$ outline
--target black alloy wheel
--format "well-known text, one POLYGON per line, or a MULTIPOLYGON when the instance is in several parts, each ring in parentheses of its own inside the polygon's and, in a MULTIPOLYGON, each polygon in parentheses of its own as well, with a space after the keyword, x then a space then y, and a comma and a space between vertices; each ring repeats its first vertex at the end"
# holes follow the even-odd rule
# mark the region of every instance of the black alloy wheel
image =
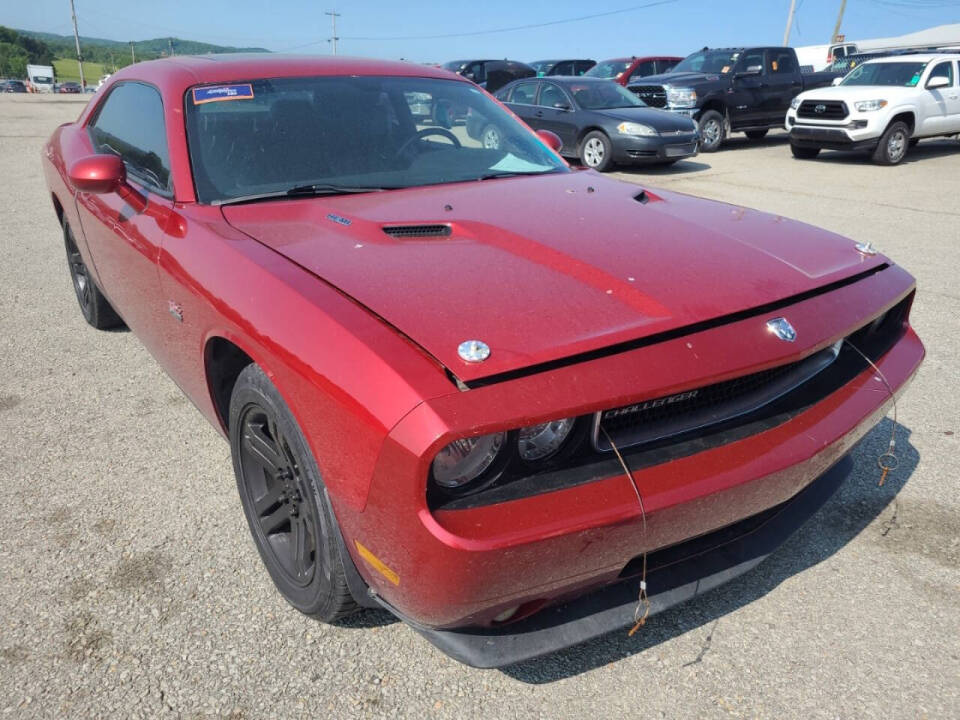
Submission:
POLYGON ((78 303, 84 318, 88 324, 97 329, 108 329, 122 325, 123 321, 100 291, 90 274, 77 245, 76 240, 68 223, 64 223, 63 230, 68 267, 78 303))
POLYGON ((230 441, 239 493, 246 517, 258 551, 277 588, 289 603, 306 614, 331 623, 357 608, 347 587, 336 535, 338 531, 318 470, 292 415, 273 384, 258 366, 250 365, 241 372, 232 394, 230 410, 230 441))

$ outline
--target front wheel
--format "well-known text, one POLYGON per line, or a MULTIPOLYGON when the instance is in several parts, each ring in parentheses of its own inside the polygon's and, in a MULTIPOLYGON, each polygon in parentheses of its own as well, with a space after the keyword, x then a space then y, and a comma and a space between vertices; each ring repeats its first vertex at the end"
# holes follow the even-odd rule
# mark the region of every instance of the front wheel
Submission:
POLYGON ((800 159, 813 159, 817 157, 820 151, 820 148, 812 147, 804 147, 793 144, 791 144, 791 151, 794 157, 800 159))
POLYGON ((872 157, 875 162, 882 165, 895 165, 900 163, 906 155, 910 138, 910 129, 903 121, 898 121, 891 124, 883 134, 872 157))
POLYGON ((580 146, 580 159, 583 164, 593 169, 603 172, 608 170, 613 166, 612 155, 612 145, 609 139, 604 133, 597 131, 592 131, 585 136, 580 146))
POLYGON ((231 395, 229 419, 229 433, 234 469, 241 501, 257 549, 276 587, 288 602, 301 612, 326 622, 332 622, 353 612, 357 608, 347 586, 343 563, 336 539, 337 527, 318 469, 296 422, 279 392, 260 367, 252 363, 241 372, 231 395))
POLYGON ((708 110, 702 114, 698 122, 701 139, 700 151, 708 153, 717 151, 725 139, 726 135, 726 124, 724 116, 720 113, 714 110, 708 110))
POLYGON ((69 271, 77 300, 84 318, 88 324, 97 329, 108 329, 123 326, 123 321, 116 312, 102 293, 91 276, 78 248, 70 224, 64 221, 63 228, 64 239, 69 271))

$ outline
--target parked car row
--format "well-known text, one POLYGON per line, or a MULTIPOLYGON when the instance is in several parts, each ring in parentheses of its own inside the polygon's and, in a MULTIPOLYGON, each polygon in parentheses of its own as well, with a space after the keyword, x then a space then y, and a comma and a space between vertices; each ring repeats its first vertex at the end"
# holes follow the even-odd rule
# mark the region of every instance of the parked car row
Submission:
MULTIPOLYGON (((850 56, 823 72, 804 71, 793 48, 771 47, 704 48, 683 59, 672 57, 631 57, 602 61, 585 70, 585 60, 553 60, 536 62, 533 68, 513 61, 456 61, 445 66, 484 86, 534 129, 554 132, 563 142, 561 153, 603 172, 618 163, 669 163, 704 152, 714 152, 735 131, 755 140, 786 124, 795 157, 814 158, 821 149, 868 150, 879 163, 897 164, 920 138, 960 133, 960 71, 952 54, 906 51, 850 56)), ((499 148, 503 130, 482 118, 466 117, 468 134, 490 148, 499 148)), ((444 107, 440 123, 446 127, 464 116, 444 107)))

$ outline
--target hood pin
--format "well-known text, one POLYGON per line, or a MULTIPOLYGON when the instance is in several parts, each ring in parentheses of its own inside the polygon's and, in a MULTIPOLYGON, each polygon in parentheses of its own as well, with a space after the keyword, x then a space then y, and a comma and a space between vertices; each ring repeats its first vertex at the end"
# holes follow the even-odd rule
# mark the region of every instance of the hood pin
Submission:
POLYGON ((461 343, 458 347, 458 354, 461 359, 470 363, 477 363, 486 360, 490 355, 490 349, 488 345, 481 341, 477 340, 469 340, 461 343))

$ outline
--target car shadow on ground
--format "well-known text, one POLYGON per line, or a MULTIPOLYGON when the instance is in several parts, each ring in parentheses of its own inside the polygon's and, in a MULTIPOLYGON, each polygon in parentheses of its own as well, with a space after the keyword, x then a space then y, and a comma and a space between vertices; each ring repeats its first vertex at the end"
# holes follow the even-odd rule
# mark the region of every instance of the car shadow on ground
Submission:
POLYGON ((769 133, 764 137, 760 139, 751 139, 740 133, 736 133, 727 137, 717 152, 726 152, 786 146, 789 144, 789 135, 785 132, 775 131, 769 133))
MULTIPOLYGON (((960 143, 955 139, 924 140, 915 146, 908 149, 906 156, 900 163, 902 165, 930 160, 940 157, 955 156, 960 156, 960 143)), ((806 162, 828 162, 837 164, 870 165, 875 164, 871 158, 871 153, 862 152, 823 151, 815 159, 806 162)))
POLYGON ((613 171, 619 173, 629 175, 674 176, 700 172, 711 169, 711 165, 694 160, 681 160, 674 164, 670 165, 616 165, 613 171))
MULTIPOLYGON (((645 651, 673 638, 706 625, 717 622, 726 615, 761 598, 791 577, 826 560, 865 530, 897 497, 917 467, 920 455, 909 441, 911 431, 896 423, 896 444, 900 467, 888 476, 884 485, 879 487, 878 456, 886 450, 894 423, 887 417, 864 439, 852 454, 853 468, 838 490, 817 513, 779 548, 756 568, 726 585, 650 618, 644 627, 632 637, 628 637, 627 628, 537 659, 502 668, 501 672, 516 680, 530 684, 544 684, 575 676, 645 651)), ((709 648, 712 631, 707 637, 699 655, 692 656, 684 666, 699 663, 709 648)), ((896 523, 896 509, 882 528, 870 531, 885 535, 896 523)))

